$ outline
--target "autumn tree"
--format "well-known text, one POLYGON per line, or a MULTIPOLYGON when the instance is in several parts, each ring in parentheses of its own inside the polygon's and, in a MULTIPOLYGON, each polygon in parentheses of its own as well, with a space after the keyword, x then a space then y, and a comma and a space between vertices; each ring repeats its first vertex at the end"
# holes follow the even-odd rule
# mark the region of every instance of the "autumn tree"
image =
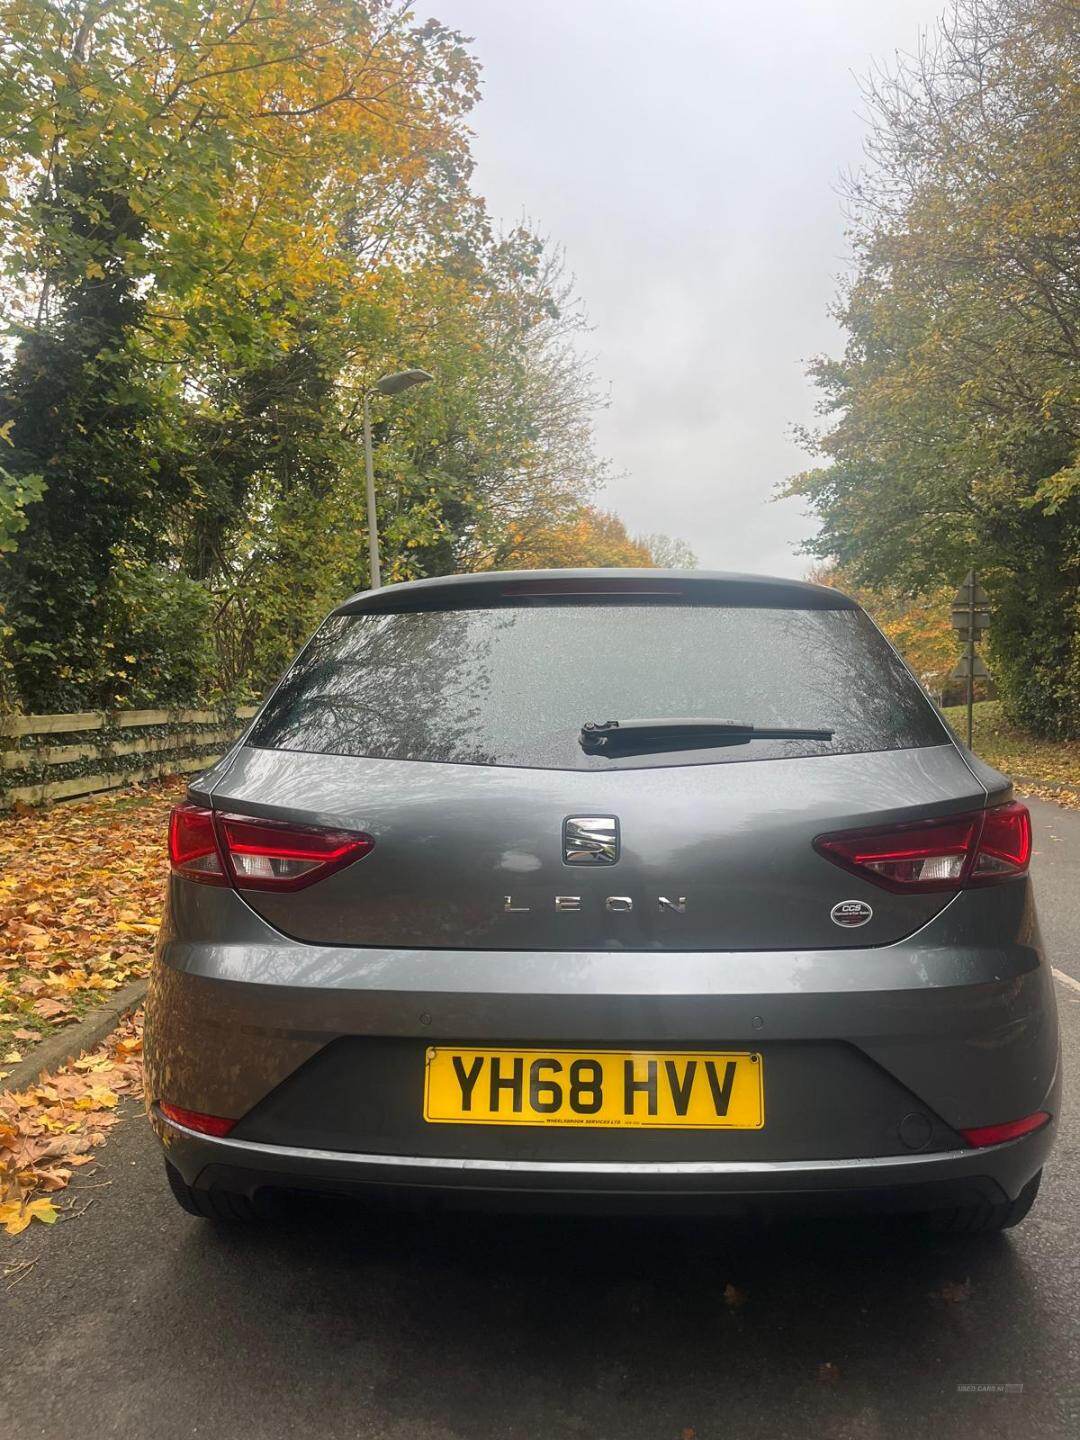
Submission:
POLYGON ((515 569, 582 568, 601 566, 642 568, 653 566, 653 557, 645 545, 631 538, 618 515, 590 506, 581 506, 574 514, 561 518, 552 525, 512 531, 508 539, 508 549, 500 562, 502 567, 515 569))
POLYGON ((631 536, 618 515, 592 505, 581 505, 550 523, 531 524, 528 516, 511 529, 502 548, 499 563, 502 568, 584 568, 603 567, 696 569, 696 558, 687 544, 666 535, 631 536))
POLYGON ((514 526, 542 529, 573 513, 604 477, 590 435, 596 391, 574 341, 584 322, 556 251, 523 228, 498 236, 469 184, 472 166, 465 120, 478 92, 478 66, 457 34, 391 0, 117 0, 0 0, 0 255, 6 348, 0 349, 0 596, 15 701, 41 709, 183 700, 210 691, 260 690, 330 604, 366 582, 359 419, 363 393, 382 372, 420 363, 438 375, 436 387, 375 410, 380 525, 390 579, 500 563, 514 526))
MULTIPOLYGON (((236 449, 249 451, 272 429, 275 457, 307 458, 289 430, 278 379, 309 361, 332 377, 380 300, 376 275, 393 235, 414 258, 433 228, 447 234, 472 205, 462 188, 469 164, 461 117, 475 96, 475 68, 454 36, 433 22, 418 28, 393 4, 278 3, 47 4, 40 0, 7 0, 0 58, 0 157, 7 183, 2 211, 8 322, 18 348, 0 386, 0 422, 12 422, 10 474, 40 476, 44 496, 25 508, 25 527, 5 574, 5 606, 19 691, 31 705, 76 703, 100 672, 107 692, 124 666, 100 668, 113 575, 123 563, 160 566, 162 582, 170 572, 170 519, 188 549, 203 545, 226 496, 239 511, 249 506, 236 449), (230 453, 211 477, 202 461, 208 428, 225 441, 230 453)), ((315 426, 300 421, 307 438, 333 420, 324 383, 315 426)), ((266 468, 248 456, 248 477, 266 468)))
POLYGON ((941 694, 960 653, 960 645, 951 621, 952 588, 946 586, 921 595, 910 593, 900 586, 889 584, 873 587, 858 583, 839 566, 818 564, 810 569, 807 579, 814 583, 831 586, 854 598, 867 612, 931 693, 941 694))
POLYGON ((939 29, 916 54, 868 81, 865 97, 872 120, 866 169, 848 183, 856 266, 835 310, 849 337, 843 357, 814 364, 825 426, 806 443, 825 463, 793 480, 787 492, 805 496, 822 524, 809 552, 838 561, 857 583, 927 594, 957 583, 973 564, 993 599, 992 662, 1011 716, 1040 733, 1076 734, 1080 718, 1080 213, 1080 11, 1068 0, 955 0, 939 29))

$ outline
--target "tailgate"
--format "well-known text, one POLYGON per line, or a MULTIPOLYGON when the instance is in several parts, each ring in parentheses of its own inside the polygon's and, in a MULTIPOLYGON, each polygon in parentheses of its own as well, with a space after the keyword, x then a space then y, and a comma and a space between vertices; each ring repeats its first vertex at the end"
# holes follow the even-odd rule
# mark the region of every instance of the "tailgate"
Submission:
POLYGON ((309 943, 345 945, 630 951, 792 949, 891 943, 917 930, 950 901, 950 894, 894 894, 837 867, 813 851, 812 840, 823 832, 944 815, 981 806, 986 794, 951 743, 917 749, 593 772, 402 761, 243 748, 213 794, 214 807, 223 810, 364 831, 376 840, 371 854, 305 890, 289 893, 242 891, 252 909, 283 933, 309 943), (602 837, 616 828, 616 857, 575 863, 583 848, 574 820, 599 822, 602 837), (872 919, 855 931, 837 926, 830 911, 844 900, 862 900, 872 907, 872 919))

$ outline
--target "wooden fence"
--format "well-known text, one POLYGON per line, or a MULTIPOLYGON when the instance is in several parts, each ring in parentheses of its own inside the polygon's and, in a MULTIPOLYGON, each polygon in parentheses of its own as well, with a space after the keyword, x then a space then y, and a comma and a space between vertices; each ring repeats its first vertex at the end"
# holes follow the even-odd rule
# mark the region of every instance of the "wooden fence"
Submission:
POLYGON ((75 797, 172 774, 203 770, 224 752, 256 712, 257 705, 210 710, 148 710, 0 716, 0 809, 19 801, 34 804, 75 797))

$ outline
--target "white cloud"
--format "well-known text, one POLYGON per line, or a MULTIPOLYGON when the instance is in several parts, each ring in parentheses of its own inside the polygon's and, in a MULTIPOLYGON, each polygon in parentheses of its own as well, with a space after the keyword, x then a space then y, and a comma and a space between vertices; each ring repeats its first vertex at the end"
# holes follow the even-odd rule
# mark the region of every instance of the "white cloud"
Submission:
POLYGON ((513 224, 524 215, 564 247, 595 329, 591 345, 600 379, 611 384, 612 406, 598 418, 599 443, 620 474, 605 496, 633 530, 665 530, 691 541, 705 567, 801 574, 808 563, 793 547, 811 529, 795 503, 769 504, 773 486, 806 463, 787 435, 791 423, 811 421, 815 396, 802 371, 806 358, 842 344, 826 312, 847 257, 837 176, 860 161, 863 127, 856 75, 897 49, 910 50, 941 8, 941 0, 775 0, 755 8, 709 0, 439 0, 438 18, 472 36, 484 70, 484 100, 474 116, 479 188, 497 219, 513 224))

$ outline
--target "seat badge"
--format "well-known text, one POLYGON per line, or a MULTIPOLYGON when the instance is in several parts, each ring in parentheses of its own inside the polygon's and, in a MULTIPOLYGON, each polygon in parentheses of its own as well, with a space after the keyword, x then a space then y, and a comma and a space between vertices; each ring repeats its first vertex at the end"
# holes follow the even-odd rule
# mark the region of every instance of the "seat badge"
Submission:
POLYGON ((619 823, 617 817, 587 816, 572 816, 564 819, 562 837, 564 863, 568 865, 612 865, 618 861, 620 852, 619 823))

